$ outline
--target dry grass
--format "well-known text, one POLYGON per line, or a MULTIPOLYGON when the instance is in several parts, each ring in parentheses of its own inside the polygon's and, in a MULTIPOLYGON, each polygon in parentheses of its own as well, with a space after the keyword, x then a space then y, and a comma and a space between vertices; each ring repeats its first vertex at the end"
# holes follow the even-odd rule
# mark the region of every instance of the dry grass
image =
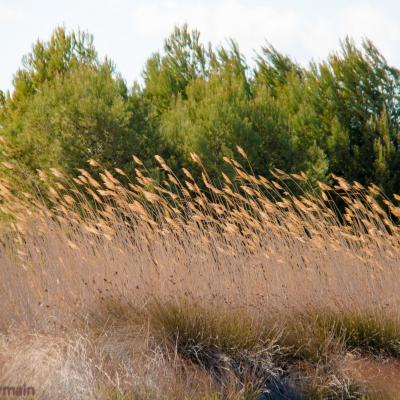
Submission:
MULTIPOLYGON (((91 161, 97 175, 84 170, 71 182, 54 169, 46 203, 28 194, 15 196, 4 181, 0 183, 1 209, 5 221, 2 226, 0 248, 2 317, 1 322, 0 385, 26 383, 37 388, 38 398, 98 399, 157 398, 192 399, 256 398, 260 393, 282 389, 291 390, 302 398, 365 398, 379 395, 394 398, 390 391, 380 392, 375 373, 360 373, 362 363, 391 373, 385 388, 394 388, 400 377, 397 358, 400 354, 399 288, 399 228, 395 220, 400 214, 400 208, 386 199, 374 185, 368 188, 336 178, 333 188, 322 184, 315 188, 304 175, 289 175, 275 170, 275 180, 252 176, 235 160, 226 159, 236 177, 232 180, 223 174, 219 187, 214 186, 204 170, 202 182, 195 182, 188 171, 184 170, 187 180, 179 181, 161 158, 156 156, 166 180, 160 186, 147 173, 136 157, 138 167, 131 178, 119 169, 112 174, 91 161), (335 208, 339 198, 345 208, 340 215, 335 208)), ((193 154, 193 159, 202 169, 201 160, 193 154)))

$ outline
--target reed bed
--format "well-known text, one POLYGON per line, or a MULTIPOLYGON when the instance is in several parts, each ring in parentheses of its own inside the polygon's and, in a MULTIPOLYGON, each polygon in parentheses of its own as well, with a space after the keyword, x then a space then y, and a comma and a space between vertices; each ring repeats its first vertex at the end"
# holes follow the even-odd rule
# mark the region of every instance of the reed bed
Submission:
POLYGON ((225 158, 227 168, 216 184, 211 180, 197 155, 192 153, 193 162, 203 178, 197 182, 186 168, 176 175, 160 156, 155 156, 161 179, 155 180, 136 156, 133 171, 106 171, 94 160, 72 180, 54 169, 49 176, 38 170, 38 178, 47 189, 39 195, 13 193, 6 181, 0 182, 0 210, 2 214, 0 257, 2 318, 0 324, 0 384, 10 386, 25 383, 35 387, 37 398, 94 399, 166 399, 391 398, 398 398, 400 343, 400 301, 399 196, 390 201, 374 184, 368 187, 333 176, 331 185, 311 181, 303 174, 288 174, 279 170, 272 171, 272 179, 254 175, 243 150, 238 148, 242 162, 225 158))

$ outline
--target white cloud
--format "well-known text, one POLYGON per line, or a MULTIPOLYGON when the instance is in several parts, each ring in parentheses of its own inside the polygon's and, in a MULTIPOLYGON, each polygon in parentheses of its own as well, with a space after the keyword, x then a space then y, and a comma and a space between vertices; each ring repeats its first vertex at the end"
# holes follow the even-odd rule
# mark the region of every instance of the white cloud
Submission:
MULTIPOLYGON (((342 32, 346 32, 359 41, 365 38, 370 38, 382 52, 388 61, 400 67, 400 54, 399 50, 400 40, 400 26, 396 17, 391 17, 376 7, 368 5, 357 4, 349 7, 345 10, 342 23, 340 28, 342 32)), ((390 9, 385 11, 390 13, 390 9)))
POLYGON ((295 34, 300 21, 295 13, 289 10, 279 9, 270 5, 247 6, 244 1, 232 0, 222 0, 205 4, 189 2, 168 1, 161 3, 153 1, 135 8, 132 13, 133 18, 134 30, 140 38, 157 42, 160 48, 162 38, 169 34, 174 25, 188 23, 191 28, 199 29, 204 41, 211 41, 215 44, 224 44, 226 39, 231 38, 236 39, 242 49, 247 55, 251 55, 254 49, 258 49, 267 39, 278 47, 282 46, 287 47, 295 34))
POLYGON ((0 54, 4 55, 0 61, 0 89, 10 87, 11 77, 20 63, 21 57, 38 37, 45 40, 55 26, 64 23, 68 29, 82 28, 94 34, 96 46, 102 56, 107 55, 114 60, 123 75, 129 83, 138 78, 146 60, 153 52, 162 48, 163 41, 176 24, 188 23, 190 27, 199 29, 205 42, 210 41, 215 45, 224 44, 229 37, 236 39, 243 53, 251 60, 267 39, 279 50, 290 55, 305 65, 310 59, 321 60, 331 51, 338 48, 339 40, 349 34, 358 41, 366 36, 372 39, 390 62, 400 67, 400 25, 397 20, 400 13, 400 2, 392 0, 338 0, 329 3, 312 0, 259 0, 86 0, 71 0, 67 2, 55 2, 51 0, 38 0, 34 2, 27 0, 0 0, 0 34, 5 40, 0 41, 0 54))
POLYGON ((163 2, 153 0, 135 7, 132 11, 134 37, 139 37, 144 43, 138 47, 147 46, 147 55, 162 46, 162 39, 168 35, 175 24, 189 23, 190 27, 199 29, 205 41, 211 41, 215 44, 224 43, 227 38, 231 37, 237 40, 244 54, 249 58, 254 57, 254 50, 258 51, 267 39, 279 50, 289 54, 304 64, 311 59, 319 60, 324 58, 333 50, 338 48, 340 39, 348 35, 353 36, 358 42, 364 37, 370 37, 383 52, 390 62, 400 65, 400 53, 398 49, 400 42, 400 26, 388 7, 374 7, 366 2, 361 3, 349 2, 325 11, 322 5, 314 10, 312 5, 302 2, 291 2, 281 5, 271 1, 261 2, 234 0, 221 0, 201 2, 172 0, 163 2))
POLYGON ((7 21, 8 22, 17 20, 19 16, 20 18, 21 12, 21 10, 17 8, 4 4, 0 4, 0 21, 3 22, 7 21))

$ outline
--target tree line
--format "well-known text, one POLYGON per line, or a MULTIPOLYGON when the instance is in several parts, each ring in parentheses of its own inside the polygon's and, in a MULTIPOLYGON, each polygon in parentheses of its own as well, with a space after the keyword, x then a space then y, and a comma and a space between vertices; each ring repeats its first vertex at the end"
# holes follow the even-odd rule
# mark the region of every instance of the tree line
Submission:
POLYGON ((128 86, 109 59, 101 60, 95 49, 92 36, 83 32, 68 32, 63 26, 56 29, 48 42, 37 41, 14 76, 12 93, 0 91, 0 176, 6 176, 14 182, 16 188, 28 187, 37 181, 37 169, 45 172, 54 167, 72 176, 79 174, 78 169, 87 167, 87 159, 94 159, 110 170, 116 167, 129 171, 133 167, 132 154, 138 155, 156 178, 160 175, 153 162, 153 156, 159 153, 175 171, 185 166, 193 169, 191 152, 198 154, 211 177, 216 177, 221 170, 229 174, 229 169, 222 157, 234 157, 237 144, 245 150, 254 173, 268 177, 273 167, 292 173, 305 172, 311 180, 329 182, 332 173, 365 185, 373 182, 389 193, 400 192, 400 70, 391 66, 371 41, 365 39, 360 47, 347 37, 341 44, 340 51, 331 53, 326 60, 302 66, 269 44, 261 48, 254 63, 248 64, 233 39, 225 46, 216 47, 202 42, 198 31, 192 31, 186 26, 177 27, 166 40, 162 51, 152 54, 143 68, 143 82, 128 86))

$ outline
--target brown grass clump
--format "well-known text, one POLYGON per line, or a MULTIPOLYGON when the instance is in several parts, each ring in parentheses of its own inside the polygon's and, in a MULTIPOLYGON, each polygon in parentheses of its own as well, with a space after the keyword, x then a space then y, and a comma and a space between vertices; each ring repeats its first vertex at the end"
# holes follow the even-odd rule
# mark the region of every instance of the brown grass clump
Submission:
POLYGON ((398 271, 400 260, 398 219, 400 208, 391 202, 374 186, 367 188, 335 176, 333 186, 311 184, 305 175, 292 175, 273 170, 274 180, 250 175, 237 160, 225 159, 235 178, 222 174, 221 185, 214 185, 195 154, 192 159, 202 171, 202 182, 196 182, 188 170, 182 171, 185 178, 180 181, 160 156, 155 157, 165 178, 161 185, 149 175, 138 158, 134 176, 121 170, 103 171, 92 159, 90 163, 97 171, 80 170, 80 175, 70 181, 55 169, 45 201, 26 193, 16 196, 5 182, 0 182, 0 210, 2 217, 0 249, 2 318, 0 325, 0 385, 28 384, 35 387, 38 398, 92 399, 212 399, 277 398, 279 392, 289 398, 374 398, 380 385, 367 377, 378 373, 362 373, 363 365, 391 372, 386 386, 394 388, 400 377, 398 362, 400 355, 399 288, 398 271))

